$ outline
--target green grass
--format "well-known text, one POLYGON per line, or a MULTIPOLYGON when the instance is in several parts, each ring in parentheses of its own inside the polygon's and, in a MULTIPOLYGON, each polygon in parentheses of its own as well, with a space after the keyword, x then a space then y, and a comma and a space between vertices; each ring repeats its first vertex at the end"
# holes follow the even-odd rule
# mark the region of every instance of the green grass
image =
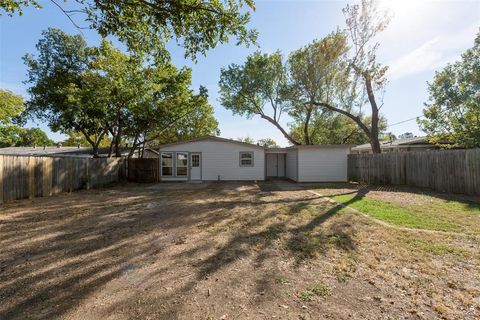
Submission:
POLYGON ((406 242, 409 248, 415 251, 420 250, 436 255, 441 255, 450 254, 462 256, 467 256, 470 254, 463 249, 440 243, 435 243, 431 241, 424 240, 418 239, 407 239, 406 242))
POLYGON ((458 232, 462 231, 462 226, 456 223, 452 217, 445 219, 445 217, 437 214, 434 212, 427 213, 418 211, 385 201, 367 198, 353 199, 355 195, 339 195, 330 197, 336 201, 337 201, 371 216, 380 220, 396 225, 406 227, 433 230, 454 232, 458 232))
POLYGON ((325 297, 330 295, 331 293, 331 289, 325 284, 321 282, 320 282, 307 289, 299 294, 300 299, 306 302, 308 302, 312 301, 315 296, 325 297))

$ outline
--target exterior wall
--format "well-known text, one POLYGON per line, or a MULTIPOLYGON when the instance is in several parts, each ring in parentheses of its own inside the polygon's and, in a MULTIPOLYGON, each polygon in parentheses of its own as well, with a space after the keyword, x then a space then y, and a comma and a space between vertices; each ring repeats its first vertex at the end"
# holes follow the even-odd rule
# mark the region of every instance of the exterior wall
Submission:
MULTIPOLYGON (((172 151, 175 152, 197 152, 201 153, 201 172, 202 180, 265 180, 265 153, 263 148, 233 143, 210 140, 201 140, 174 145, 161 148, 160 152, 172 151), (240 152, 253 152, 254 158, 253 166, 249 167, 240 167, 240 152)), ((189 178, 165 177, 160 176, 161 180, 186 180, 189 178)))
POLYGON ((351 152, 349 147, 343 148, 322 148, 314 149, 300 148, 298 151, 298 182, 344 182, 348 181, 347 173, 348 159, 347 155, 351 152))
POLYGON ((297 159, 298 154, 297 149, 288 150, 288 151, 286 155, 286 177, 294 181, 298 181, 297 172, 298 168, 298 164, 297 159))

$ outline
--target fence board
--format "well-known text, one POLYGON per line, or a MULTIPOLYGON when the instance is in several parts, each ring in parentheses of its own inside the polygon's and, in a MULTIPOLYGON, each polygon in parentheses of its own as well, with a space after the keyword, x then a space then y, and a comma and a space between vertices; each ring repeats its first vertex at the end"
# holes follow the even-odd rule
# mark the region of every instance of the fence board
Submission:
POLYGON ((480 149, 469 149, 467 150, 446 150, 376 154, 353 154, 348 156, 348 175, 350 180, 370 184, 384 184, 405 185, 417 187, 424 187, 439 191, 480 195, 480 149))
POLYGON ((18 199, 38 197, 39 196, 49 196, 63 192, 70 192, 80 189, 90 187, 94 187, 119 181, 123 179, 125 175, 125 160, 121 158, 104 158, 100 159, 84 158, 56 157, 12 156, 4 155, 0 155, 0 203, 6 202, 18 199))

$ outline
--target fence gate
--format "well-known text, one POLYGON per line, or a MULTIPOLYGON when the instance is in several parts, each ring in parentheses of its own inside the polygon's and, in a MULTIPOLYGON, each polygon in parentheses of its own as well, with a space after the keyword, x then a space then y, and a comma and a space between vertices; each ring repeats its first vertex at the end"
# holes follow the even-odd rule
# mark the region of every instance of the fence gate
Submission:
POLYGON ((155 182, 159 181, 159 158, 129 158, 128 161, 128 174, 127 176, 129 181, 144 182, 155 182))

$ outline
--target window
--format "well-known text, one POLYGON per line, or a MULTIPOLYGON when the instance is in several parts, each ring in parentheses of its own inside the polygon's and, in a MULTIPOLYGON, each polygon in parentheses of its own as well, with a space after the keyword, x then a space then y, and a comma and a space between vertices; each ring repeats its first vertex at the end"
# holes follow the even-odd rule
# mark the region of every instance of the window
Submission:
POLYGON ((162 176, 172 176, 173 174, 173 157, 172 153, 162 153, 161 156, 162 176))
POLYGON ((188 154, 186 153, 181 153, 177 152, 176 155, 177 156, 176 163, 176 176, 187 176, 188 168, 188 154))
POLYGON ((191 167, 196 167, 194 168, 200 167, 200 155, 198 154, 192 154, 191 157, 191 167))
POLYGON ((240 152, 240 167, 246 167, 253 166, 253 152, 240 152))

